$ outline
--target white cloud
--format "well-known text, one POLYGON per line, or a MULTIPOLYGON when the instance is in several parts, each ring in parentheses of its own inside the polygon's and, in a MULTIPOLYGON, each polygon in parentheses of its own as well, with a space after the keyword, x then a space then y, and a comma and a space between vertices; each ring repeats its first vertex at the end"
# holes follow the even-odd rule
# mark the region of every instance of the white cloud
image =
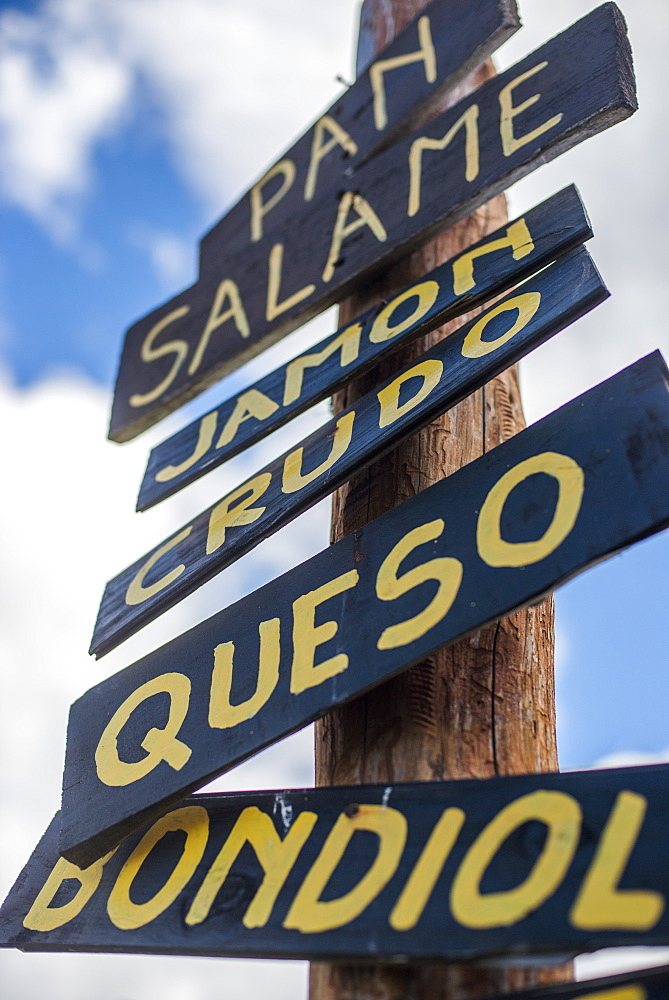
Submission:
MULTIPOLYGON (((0 826, 3 834, 0 855, 0 895, 3 899, 59 805, 67 714, 71 702, 90 686, 229 602, 216 580, 96 664, 86 651, 104 581, 199 510, 202 497, 189 490, 145 515, 134 514, 134 500, 150 441, 117 447, 103 441, 109 404, 108 394, 80 378, 64 376, 45 381, 27 392, 18 390, 0 372, 0 420, 4 429, 3 464, 9 489, 0 490, 0 659, 3 686, 0 706, 0 826)), ((47 991, 52 1000, 90 1000, 93 982, 97 1000, 148 1000, 154 996, 209 1000, 225 981, 225 1000, 271 993, 278 1000, 304 995, 306 970, 300 963, 262 963, 120 956, 23 955, 12 950, 0 952, 2 994, 15 1000, 33 1000, 47 991)), ((312 735, 305 729, 218 781, 216 788, 300 787, 312 783, 312 735)), ((323 547, 328 537, 317 519, 305 518, 290 542, 266 543, 227 572, 227 596, 237 597, 323 547)), ((246 463, 261 464, 269 457, 260 450, 246 463)), ((227 477, 244 475, 241 464, 227 477)))
POLYGON ((148 253, 154 273, 170 292, 176 287, 184 285, 192 279, 195 270, 196 252, 194 247, 174 233, 163 231, 144 223, 137 223, 129 227, 128 239, 131 244, 148 253))
POLYGON ((274 0, 251 0, 242 4, 228 0, 118 0, 113 7, 127 56, 149 80, 166 112, 166 125, 177 159, 196 190, 206 197, 211 211, 220 213, 235 192, 241 192, 342 89, 333 80, 338 73, 347 74, 350 65, 351 29, 358 0, 345 0, 335 5, 305 5, 294 0, 277 6, 274 0))
POLYGON ((658 966, 669 963, 669 949, 657 947, 630 947, 628 948, 606 949, 578 957, 575 963, 575 973, 578 980, 597 978, 658 966))
POLYGON ((52 233, 63 240, 72 236, 72 220, 68 207, 71 199, 85 189, 90 179, 90 158, 93 144, 117 123, 121 111, 129 96, 131 79, 127 67, 106 50, 103 40, 85 26, 72 23, 58 16, 57 4, 45 6, 41 16, 30 16, 14 10, 5 10, 0 20, 0 135, 2 142, 0 166, 4 198, 15 203, 44 222, 52 233))
POLYGON ((357 0, 309 8, 293 0, 278 10, 273 0, 247 0, 243 5, 226 0, 103 0, 45 0, 32 15, 7 9, 0 16, 0 168, 5 198, 33 215, 60 239, 71 239, 76 226, 72 203, 90 186, 92 155, 99 142, 130 115, 140 82, 148 87, 156 103, 177 164, 210 211, 219 213, 235 192, 243 189, 340 90, 333 78, 349 69, 351 25, 357 0))
POLYGON ((593 767, 599 769, 629 767, 665 763, 669 763, 669 746, 663 750, 654 753, 650 753, 638 751, 620 751, 606 755, 595 762, 593 767))

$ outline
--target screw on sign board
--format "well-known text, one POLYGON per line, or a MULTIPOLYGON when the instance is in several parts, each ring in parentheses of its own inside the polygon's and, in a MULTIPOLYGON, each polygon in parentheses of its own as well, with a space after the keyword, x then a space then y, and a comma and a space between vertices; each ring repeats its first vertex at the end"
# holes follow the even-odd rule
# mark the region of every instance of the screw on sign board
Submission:
POLYGON ((252 242, 250 232, 243 242, 218 244, 215 232, 202 242, 200 281, 133 325, 126 334, 116 386, 109 435, 117 441, 130 438, 321 310, 342 298, 361 278, 374 274, 430 235, 457 221, 530 171, 587 138, 630 116, 637 108, 630 50, 623 17, 615 4, 606 3, 511 69, 486 83, 472 95, 352 171, 343 184, 318 193, 267 241, 252 242))
POLYGON ((58 857, 56 817, 0 912, 0 943, 30 950, 90 950, 312 959, 503 959, 521 962, 528 955, 567 955, 612 946, 669 944, 669 870, 656 846, 665 841, 669 817, 669 765, 654 767, 421 784, 344 787, 295 791, 193 796, 84 871, 58 857), (76 887, 64 897, 58 895, 64 881, 76 887))
POLYGON ((368 369, 393 351, 508 289, 592 236, 590 225, 576 189, 570 186, 424 276, 421 280, 364 313, 310 349, 202 416, 152 450, 138 497, 137 510, 145 510, 257 442, 368 369))
MULTIPOLYGON (((582 246, 540 272, 453 335, 449 336, 306 438, 299 445, 277 458, 108 583, 103 594, 90 651, 100 656, 149 622, 332 491, 366 465, 389 451, 396 443, 416 431, 603 300, 608 294, 586 250, 582 246)), ((430 294, 423 286, 421 296, 430 294)))
POLYGON ((414 664, 436 649, 528 604, 601 559, 669 525, 669 372, 656 352, 579 397, 485 455, 89 690, 70 709, 63 786, 60 850, 65 857, 82 867, 100 858, 129 833, 206 782, 330 710, 414 664))

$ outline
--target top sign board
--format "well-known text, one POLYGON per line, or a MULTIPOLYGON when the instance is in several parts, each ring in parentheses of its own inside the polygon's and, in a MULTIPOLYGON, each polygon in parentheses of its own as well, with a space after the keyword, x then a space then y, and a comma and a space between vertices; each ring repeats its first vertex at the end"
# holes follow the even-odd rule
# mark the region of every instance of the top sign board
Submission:
MULTIPOLYGON (((200 281, 133 325, 127 332, 116 385, 109 437, 126 441, 344 295, 363 277, 369 278, 413 246, 466 215, 525 174, 574 145, 632 114, 636 109, 634 78, 624 20, 615 4, 607 3, 425 126, 346 173, 341 183, 322 189, 290 215, 289 222, 254 242, 249 222, 237 241, 225 240, 215 228, 201 243, 200 281)), ((271 218, 269 192, 265 193, 263 224, 271 218)))

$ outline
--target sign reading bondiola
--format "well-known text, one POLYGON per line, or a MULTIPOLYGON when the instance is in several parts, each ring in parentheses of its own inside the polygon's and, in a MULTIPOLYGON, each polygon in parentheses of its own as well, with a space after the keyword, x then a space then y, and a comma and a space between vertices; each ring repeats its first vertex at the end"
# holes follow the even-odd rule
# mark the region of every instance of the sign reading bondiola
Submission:
POLYGON ((152 450, 138 498, 137 509, 142 511, 169 496, 269 434, 371 367, 404 344, 503 292, 592 236, 590 225, 575 187, 569 187, 444 263, 392 297, 365 312, 316 345, 216 407, 152 450))
POLYGON ((669 944, 669 869, 657 845, 665 842, 669 815, 669 765, 651 767, 467 781, 191 797, 83 871, 58 856, 56 817, 0 912, 0 943, 30 950, 98 950, 315 959, 322 958, 464 959, 571 953, 615 945, 669 944))
MULTIPOLYGON (((114 440, 127 440, 271 343, 345 295, 361 277, 376 272, 417 243, 463 217, 523 175, 582 140, 629 116, 636 108, 633 69, 623 18, 615 4, 607 3, 511 69, 486 83, 475 93, 387 149, 346 172, 342 182, 322 189, 264 238, 254 241, 253 213, 240 240, 222 239, 215 229, 202 243, 199 282, 133 325, 126 334, 114 398, 110 435, 114 440)), ((276 189, 262 192, 262 231, 282 202, 275 203, 276 189)))
MULTIPOLYGON (((331 492, 358 471, 481 386, 605 298, 607 292, 586 250, 582 246, 524 283, 482 315, 442 341, 298 444, 241 484, 107 584, 100 607, 90 650, 99 656, 169 608, 257 544, 331 492)), ((417 310, 432 296, 428 282, 417 291, 417 310)))
POLYGON ((416 662, 438 648, 538 598, 586 567, 669 524, 669 373, 660 355, 655 353, 578 398, 474 462, 91 689, 71 708, 63 783, 61 852, 80 866, 97 860, 132 830, 209 780, 322 714, 416 662))

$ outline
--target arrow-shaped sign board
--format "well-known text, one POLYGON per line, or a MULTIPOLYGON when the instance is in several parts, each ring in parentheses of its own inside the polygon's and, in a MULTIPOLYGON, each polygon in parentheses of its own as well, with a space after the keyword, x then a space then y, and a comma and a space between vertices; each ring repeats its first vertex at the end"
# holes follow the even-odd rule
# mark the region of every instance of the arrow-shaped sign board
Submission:
POLYGON ((100 656, 156 617, 332 491, 358 471, 393 448, 397 443, 434 419, 604 299, 607 292, 586 250, 581 247, 524 283, 469 324, 436 345, 247 480, 108 583, 102 599, 90 650, 100 656))
POLYGON ((570 186, 437 268, 390 299, 379 303, 316 345, 221 404, 153 449, 138 496, 137 510, 146 510, 268 435, 405 344, 512 287, 592 236, 585 210, 575 188, 570 186))
POLYGON ((71 708, 63 783, 61 853, 81 866, 97 860, 129 833, 210 780, 302 726, 424 658, 435 649, 540 598, 561 583, 614 552, 669 525, 669 371, 657 352, 594 388, 485 455, 89 690, 71 708))
MULTIPOLYGON (((526 960, 528 955, 565 955, 616 945, 669 944, 669 874, 664 849, 669 821, 669 765, 651 767, 418 784, 192 796, 123 842, 118 849, 83 871, 58 856, 58 816, 53 822, 0 911, 0 944, 30 950, 107 951, 309 959, 394 960, 526 960)), ((644 995, 612 995, 605 1000, 648 1000, 644 995)))
POLYGON ((343 296, 361 279, 370 277, 416 244, 463 217, 539 165, 633 113, 636 108, 634 76, 624 21, 616 5, 608 2, 512 68, 489 81, 469 97, 345 175, 344 182, 322 190, 289 217, 286 225, 255 241, 247 231, 238 242, 220 238, 216 230, 203 239, 199 282, 134 324, 126 334, 115 391, 110 431, 113 440, 127 440, 343 296))

